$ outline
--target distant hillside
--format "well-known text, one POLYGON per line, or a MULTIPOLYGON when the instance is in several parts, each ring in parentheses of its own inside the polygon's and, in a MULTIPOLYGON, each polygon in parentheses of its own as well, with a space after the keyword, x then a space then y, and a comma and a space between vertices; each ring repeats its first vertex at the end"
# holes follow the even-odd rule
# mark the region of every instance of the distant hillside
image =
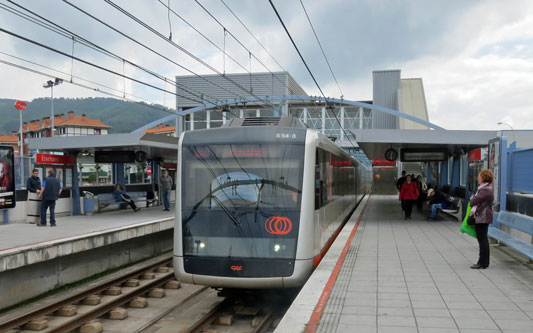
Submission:
MULTIPOLYGON (((78 115, 85 114, 90 118, 94 118, 112 126, 110 133, 120 133, 129 132, 147 123, 158 119, 168 115, 169 113, 155 109, 149 106, 138 103, 128 102, 111 98, 59 98, 54 100, 54 112, 56 115, 73 111, 78 115)), ((14 130, 18 130, 19 126, 19 112, 14 107, 15 100, 9 99, 0 99, 0 134, 9 134, 14 130)), ((30 102, 26 101, 28 105, 27 109, 23 113, 23 121, 28 121, 36 119, 41 120, 43 117, 50 116, 51 110, 50 99, 38 98, 30 102)))

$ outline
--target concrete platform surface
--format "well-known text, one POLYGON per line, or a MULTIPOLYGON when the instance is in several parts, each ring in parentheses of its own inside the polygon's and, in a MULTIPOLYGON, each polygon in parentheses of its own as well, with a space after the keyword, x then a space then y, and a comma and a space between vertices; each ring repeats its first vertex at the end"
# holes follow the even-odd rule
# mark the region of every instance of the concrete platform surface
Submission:
MULTIPOLYGON (((533 268, 509 249, 491 245, 491 266, 485 270, 473 270, 468 267, 477 261, 478 251, 477 240, 459 232, 459 223, 446 220, 426 222, 424 213, 413 212, 413 220, 404 220, 396 196, 371 196, 353 238, 348 240, 349 231, 345 229, 332 248, 335 252, 335 257, 328 261, 329 253, 302 290, 275 332, 514 332, 533 332, 533 268), (342 264, 337 260, 342 252, 344 259, 342 264)), ((352 231, 358 216, 354 216, 345 228, 352 231)))
POLYGON ((38 227, 34 224, 12 224, 0 226, 0 272, 52 259, 56 257, 75 253, 164 230, 174 228, 174 211, 164 211, 159 206, 151 208, 145 208, 138 212, 127 209, 95 214, 91 216, 75 216, 57 217, 57 227, 38 227))

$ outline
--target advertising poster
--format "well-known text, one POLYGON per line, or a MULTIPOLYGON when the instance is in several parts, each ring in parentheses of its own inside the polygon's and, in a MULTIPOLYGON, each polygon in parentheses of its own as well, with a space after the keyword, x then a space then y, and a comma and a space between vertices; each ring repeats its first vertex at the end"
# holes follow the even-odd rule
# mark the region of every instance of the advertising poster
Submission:
POLYGON ((497 204, 499 203, 500 187, 500 162, 501 164, 500 158, 501 140, 500 138, 496 138, 489 141, 488 154, 488 167, 494 174, 494 179, 493 183, 494 187, 494 203, 497 204))
POLYGON ((0 146, 0 209, 11 208, 15 207, 15 193, 14 170, 14 149, 10 146, 0 146))

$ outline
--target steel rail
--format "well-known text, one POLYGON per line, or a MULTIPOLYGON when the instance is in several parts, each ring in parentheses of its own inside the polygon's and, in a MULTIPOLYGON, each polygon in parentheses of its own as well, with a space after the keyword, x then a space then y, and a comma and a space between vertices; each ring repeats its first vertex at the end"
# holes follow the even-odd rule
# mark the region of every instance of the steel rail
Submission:
MULTIPOLYGON (((22 326, 32 320, 52 313, 67 305, 76 303, 91 295, 98 294, 113 286, 137 277, 143 273, 172 262, 172 255, 166 255, 165 257, 150 264, 134 270, 124 275, 89 288, 81 292, 35 310, 30 311, 0 323, 0 333, 8 330, 22 326)), ((145 289, 155 287, 152 285, 160 285, 173 277, 173 272, 165 273, 164 276, 139 287, 135 290, 131 293, 139 294, 147 293, 145 289), (166 279, 163 283, 161 279, 166 279), (136 292, 142 289, 142 292, 136 292)), ((51 330, 54 332, 63 332, 59 330, 51 330)), ((128 296, 132 294, 130 293, 122 295, 123 296, 128 296)), ((115 304, 114 299, 107 304, 111 303, 115 304)), ((120 305, 128 301, 120 301, 120 305)), ((77 315, 73 320, 80 318, 77 315)), ((104 313, 109 312, 108 308, 104 313)), ((119 296, 118 298, 124 298, 119 296)))

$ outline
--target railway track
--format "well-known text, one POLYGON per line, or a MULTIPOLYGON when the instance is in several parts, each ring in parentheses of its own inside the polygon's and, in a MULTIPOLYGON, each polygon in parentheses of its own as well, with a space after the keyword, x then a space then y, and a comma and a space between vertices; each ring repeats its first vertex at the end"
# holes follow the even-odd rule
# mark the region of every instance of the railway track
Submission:
POLYGON ((203 315, 193 324, 186 329, 179 332, 188 333, 210 332, 215 333, 235 332, 244 333, 262 333, 272 331, 275 327, 286 310, 285 306, 280 307, 279 300, 259 299, 253 301, 237 298, 227 298, 219 303, 203 315))
POLYGON ((21 330, 26 330, 44 332, 68 332, 80 328, 80 331, 95 332, 101 331, 101 323, 94 320, 103 316, 113 319, 124 319, 127 315, 127 310, 120 307, 126 305, 130 307, 146 307, 148 303, 144 296, 153 297, 163 297, 166 291, 160 287, 176 289, 181 285, 175 280, 171 264, 172 256, 169 254, 149 262, 149 264, 139 265, 123 274, 90 287, 83 288, 83 290, 51 303, 14 316, 0 323, 0 332, 15 332, 21 330))
POLYGON ((182 332, 229 332, 256 333, 272 331, 287 308, 287 301, 290 297, 271 296, 266 297, 260 293, 250 297, 233 296, 224 298, 218 296, 216 291, 207 287, 188 285, 181 286, 175 279, 171 265, 172 257, 170 254, 155 258, 146 263, 130 267, 109 277, 71 291, 68 295, 33 306, 30 310, 19 311, 15 314, 0 318, 0 333, 36 332, 65 332, 98 333, 108 329, 115 332, 156 332, 163 327, 182 332), (157 301, 152 298, 162 298, 166 292, 170 293, 166 301, 162 299, 157 301), (148 298, 155 309, 142 309, 148 306, 148 298), (148 310, 150 316, 138 315, 148 310), (116 321, 128 319, 127 323, 116 321), (132 312, 132 317, 128 318, 128 312, 132 312))

